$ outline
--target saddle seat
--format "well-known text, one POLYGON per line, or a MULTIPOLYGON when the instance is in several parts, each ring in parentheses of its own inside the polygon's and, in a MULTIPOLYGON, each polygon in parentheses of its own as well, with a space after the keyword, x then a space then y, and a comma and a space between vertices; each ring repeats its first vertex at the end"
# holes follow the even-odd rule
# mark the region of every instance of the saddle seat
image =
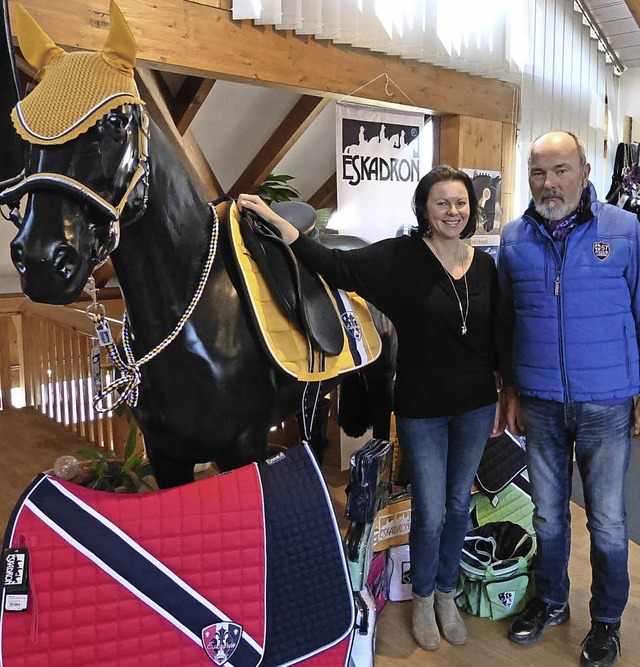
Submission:
MULTIPOLYGON (((344 341, 342 324, 337 310, 330 296, 326 285, 319 276, 300 264, 287 244, 283 241, 277 228, 245 208, 242 213, 240 227, 244 244, 258 266, 278 305, 289 319, 294 324, 306 335, 311 345, 330 356, 337 356, 342 350, 344 341)), ((316 225, 316 213, 312 206, 304 202, 282 202, 271 205, 273 210, 296 227, 300 233, 314 238, 318 236, 316 225)))

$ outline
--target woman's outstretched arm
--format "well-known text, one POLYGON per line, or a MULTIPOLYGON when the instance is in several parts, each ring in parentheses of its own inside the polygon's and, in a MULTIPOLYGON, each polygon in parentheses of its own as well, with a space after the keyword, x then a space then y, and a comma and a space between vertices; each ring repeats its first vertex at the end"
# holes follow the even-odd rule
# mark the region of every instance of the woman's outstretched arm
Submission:
POLYGON ((245 194, 244 193, 239 195, 237 202, 240 212, 245 208, 251 210, 264 220, 276 226, 280 232, 284 241, 289 245, 298 239, 299 233, 297 229, 287 221, 276 213, 257 195, 245 194))

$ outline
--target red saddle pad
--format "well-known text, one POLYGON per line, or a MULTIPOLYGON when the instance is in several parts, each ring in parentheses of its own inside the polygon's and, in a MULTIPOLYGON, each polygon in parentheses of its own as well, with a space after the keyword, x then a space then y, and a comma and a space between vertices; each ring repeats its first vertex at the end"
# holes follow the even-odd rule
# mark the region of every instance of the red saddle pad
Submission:
MULTIPOLYGON (((6 589, 0 617, 1 633, 0 666, 5 667, 80 667, 99 666, 138 667, 142 662, 169 667, 217 664, 233 667, 253 667, 280 662, 280 657, 264 660, 269 636, 276 632, 274 643, 282 642, 277 630, 278 618, 268 619, 268 610, 284 606, 281 591, 274 595, 268 592, 267 566, 277 568, 268 541, 280 541, 268 528, 268 514, 279 511, 267 492, 266 511, 264 476, 271 472, 264 464, 254 464, 232 472, 173 489, 137 495, 121 495, 95 491, 45 475, 37 477, 17 505, 5 536, 5 547, 27 548, 29 556, 29 597, 26 611, 7 611, 6 589)), ((331 629, 325 639, 311 637, 300 650, 278 649, 278 655, 287 654, 287 664, 303 661, 313 667, 344 664, 350 643, 351 625, 343 623, 344 627, 331 629)))

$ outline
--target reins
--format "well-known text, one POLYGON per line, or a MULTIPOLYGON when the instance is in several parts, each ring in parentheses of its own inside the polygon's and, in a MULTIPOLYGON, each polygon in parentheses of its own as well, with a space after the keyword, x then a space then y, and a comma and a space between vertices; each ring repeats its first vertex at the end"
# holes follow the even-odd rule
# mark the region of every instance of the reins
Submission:
POLYGON ((123 360, 113 340, 108 321, 105 316, 104 307, 97 301, 94 278, 90 277, 86 290, 92 295, 92 302, 86 309, 87 315, 93 320, 98 340, 101 346, 105 347, 107 353, 121 376, 102 389, 98 389, 92 403, 96 411, 102 413, 110 411, 125 403, 132 408, 137 405, 141 375, 140 367, 150 361, 171 344, 183 329, 198 304, 208 280, 217 252, 219 232, 219 219, 214 204, 209 204, 213 218, 213 223, 207 258, 196 290, 188 306, 170 334, 145 355, 136 361, 131 347, 129 323, 125 312, 123 323, 122 338, 125 360, 123 360), (110 406, 103 406, 102 402, 116 390, 120 394, 110 406))

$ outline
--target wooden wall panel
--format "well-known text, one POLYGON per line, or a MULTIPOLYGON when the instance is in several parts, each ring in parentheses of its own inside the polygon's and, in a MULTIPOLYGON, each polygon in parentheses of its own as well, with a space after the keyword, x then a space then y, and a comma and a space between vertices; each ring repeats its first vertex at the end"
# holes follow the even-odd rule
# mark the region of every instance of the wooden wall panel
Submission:
MULTIPOLYGON (((119 0, 119 5, 129 22, 138 44, 139 65, 193 75, 290 89, 301 93, 339 98, 361 89, 361 98, 406 104, 405 92, 416 106, 440 113, 458 114, 509 122, 514 122, 514 102, 517 98, 517 85, 417 62, 298 35, 289 30, 279 31, 270 26, 256 26, 250 21, 234 21, 229 10, 181 0, 119 0), (394 85, 390 97, 381 74, 386 74, 394 85)), ((67 0, 64 5, 50 0, 22 0, 22 4, 61 47, 77 49, 100 49, 105 41, 109 24, 107 0, 67 0)), ((12 10, 17 0, 10 0, 12 10)))
POLYGON ((463 116, 454 116, 441 118, 440 162, 459 168, 470 168, 497 171, 502 170, 502 148, 503 134, 502 123, 494 121, 463 116))

